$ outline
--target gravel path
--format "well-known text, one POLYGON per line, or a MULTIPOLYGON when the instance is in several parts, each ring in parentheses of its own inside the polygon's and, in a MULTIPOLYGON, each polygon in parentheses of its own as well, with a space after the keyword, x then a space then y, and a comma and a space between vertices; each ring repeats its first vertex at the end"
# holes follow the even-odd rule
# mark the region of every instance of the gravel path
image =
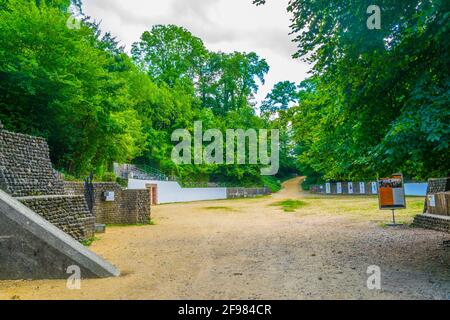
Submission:
POLYGON ((91 248, 119 267, 124 275, 115 279, 83 280, 81 290, 67 290, 65 281, 0 281, 0 299, 232 299, 450 299, 450 249, 441 245, 450 235, 438 232, 405 227, 397 229, 382 228, 375 221, 386 218, 386 213, 378 212, 376 198, 366 197, 349 197, 340 199, 310 196, 298 190, 299 178, 287 182, 280 193, 265 198, 164 205, 152 208, 156 226, 128 227, 110 227, 91 248), (282 199, 303 199, 308 205, 294 213, 287 213, 272 204, 282 199), (381 268, 381 290, 367 290, 367 277, 367 268, 373 264, 381 268), (358 212, 366 207, 370 207, 370 215, 366 216, 358 212))

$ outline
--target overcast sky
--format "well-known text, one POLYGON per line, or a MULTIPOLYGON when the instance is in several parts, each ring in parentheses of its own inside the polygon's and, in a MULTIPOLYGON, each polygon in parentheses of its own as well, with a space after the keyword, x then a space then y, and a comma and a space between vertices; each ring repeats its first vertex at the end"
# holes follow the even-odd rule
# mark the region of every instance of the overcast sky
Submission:
POLYGON ((307 73, 310 69, 309 65, 299 60, 294 60, 291 56, 296 51, 289 35, 290 16, 286 11, 288 0, 270 0, 266 5, 258 7, 252 4, 252 0, 103 0, 83 0, 83 9, 86 14, 96 20, 101 22, 102 31, 110 31, 129 51, 132 43, 138 41, 142 33, 156 24, 173 24, 185 27, 196 36, 202 39, 209 50, 216 51, 231 52, 235 51, 256 52, 260 57, 265 58, 270 66, 265 85, 260 88, 256 99, 260 102, 272 88, 274 84, 280 81, 288 80, 298 83, 307 77, 307 73))

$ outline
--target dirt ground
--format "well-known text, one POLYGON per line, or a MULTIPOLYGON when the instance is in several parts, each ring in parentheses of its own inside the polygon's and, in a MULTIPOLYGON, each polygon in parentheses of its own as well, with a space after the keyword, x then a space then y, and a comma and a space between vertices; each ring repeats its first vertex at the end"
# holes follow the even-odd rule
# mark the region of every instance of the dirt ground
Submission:
MULTIPOLYGON (((287 182, 282 192, 264 198, 163 205, 154 207, 152 213, 156 226, 109 227, 90 248, 117 266, 123 272, 121 277, 109 279, 83 280, 81 290, 67 290, 65 281, 0 281, 0 299, 450 299, 450 249, 443 246, 443 241, 450 239, 449 234, 407 227, 395 228, 384 227, 382 222, 389 222, 391 213, 378 210, 377 197, 355 196, 330 197, 310 195, 299 191, 299 178, 287 182), (381 268, 381 290, 368 290, 367 285, 367 268, 373 264, 381 268), (283 199, 301 199, 306 205, 292 213, 284 212, 281 207, 270 205, 283 199)), ((399 213, 399 219, 408 223, 422 208, 423 198, 408 198, 409 209, 399 213)))

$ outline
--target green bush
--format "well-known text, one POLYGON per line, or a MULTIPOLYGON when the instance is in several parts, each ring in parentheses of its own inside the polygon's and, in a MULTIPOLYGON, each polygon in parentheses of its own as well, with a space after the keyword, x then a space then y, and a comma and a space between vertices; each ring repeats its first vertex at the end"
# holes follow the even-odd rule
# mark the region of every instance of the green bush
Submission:
POLYGON ((117 180, 117 178, 115 174, 111 172, 105 172, 100 178, 99 180, 103 182, 116 182, 117 180))
POLYGON ((128 180, 126 179, 122 179, 124 178, 117 177, 116 180, 117 183, 124 188, 127 188, 128 186, 128 180))
POLYGON ((263 184, 264 182, 264 186, 268 187, 272 193, 274 193, 280 191, 282 187, 281 185, 281 181, 275 177, 273 176, 263 176, 262 179, 263 184))

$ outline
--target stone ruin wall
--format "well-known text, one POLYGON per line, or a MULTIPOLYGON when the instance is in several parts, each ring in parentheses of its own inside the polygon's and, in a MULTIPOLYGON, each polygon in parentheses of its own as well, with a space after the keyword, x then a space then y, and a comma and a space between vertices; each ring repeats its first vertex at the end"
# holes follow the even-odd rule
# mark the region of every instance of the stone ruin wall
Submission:
POLYGON ((267 195, 270 195, 271 193, 269 188, 265 187, 266 188, 227 188, 227 198, 230 199, 246 198, 250 198, 267 195))
MULTIPOLYGON (((139 224, 146 224, 150 223, 151 217, 150 194, 149 190, 145 189, 141 190, 135 190, 123 189, 119 184, 112 182, 98 182, 93 183, 94 189, 94 199, 93 212, 97 223, 106 224, 124 224, 128 225, 139 224), (114 201, 104 201, 103 194, 107 191, 112 191, 115 195, 114 201)), ((84 183, 80 182, 65 182, 65 189, 67 194, 85 195, 84 187, 84 183)))
POLYGON ((20 202, 34 211, 51 223, 77 240, 81 241, 89 239, 93 237, 95 232, 95 217, 91 214, 89 212, 84 196, 40 196, 38 197, 31 197, 17 198, 20 202))
POLYGON ((428 183, 427 195, 427 199, 425 200, 424 213, 423 215, 417 215, 414 220, 413 226, 418 227, 440 231, 450 233, 450 216, 447 214, 450 212, 448 206, 446 211, 442 206, 440 207, 432 208, 428 206, 428 195, 436 195, 436 201, 440 200, 449 201, 448 193, 450 190, 450 177, 446 178, 430 179, 428 183), (445 198, 438 199, 438 195, 445 198))
POLYGON ((15 197, 46 195, 59 195, 64 194, 63 184, 62 180, 57 179, 54 173, 49 156, 49 149, 45 139, 16 133, 9 132, 0 128, 0 188, 9 194, 15 197))
POLYGON ((95 219, 88 209, 84 197, 69 197, 65 195, 64 182, 55 175, 49 155, 49 149, 45 139, 3 130, 0 122, 0 189, 12 196, 56 226, 64 231, 77 240, 82 241, 92 237, 95 227, 95 219))

